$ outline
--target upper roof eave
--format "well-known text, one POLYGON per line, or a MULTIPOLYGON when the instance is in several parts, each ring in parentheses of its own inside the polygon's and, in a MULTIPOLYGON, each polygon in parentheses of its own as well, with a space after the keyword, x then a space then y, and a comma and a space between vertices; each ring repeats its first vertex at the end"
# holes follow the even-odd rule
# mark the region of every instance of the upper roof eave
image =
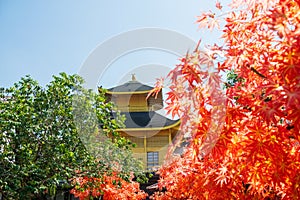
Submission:
POLYGON ((123 91, 125 92, 117 91, 111 91, 107 90, 106 93, 109 94, 146 94, 152 91, 152 90, 137 91, 123 91))

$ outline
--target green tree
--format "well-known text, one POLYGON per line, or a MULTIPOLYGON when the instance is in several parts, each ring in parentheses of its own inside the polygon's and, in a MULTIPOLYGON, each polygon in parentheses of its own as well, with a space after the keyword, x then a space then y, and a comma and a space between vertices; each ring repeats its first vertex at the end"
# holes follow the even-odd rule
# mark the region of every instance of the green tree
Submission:
POLYGON ((115 129, 122 126, 122 117, 111 121, 111 112, 113 105, 105 102, 104 93, 96 94, 82 87, 83 79, 77 75, 69 75, 62 73, 58 76, 53 76, 53 80, 44 89, 29 76, 24 77, 12 87, 6 89, 2 88, 0 93, 0 192, 4 199, 42 199, 54 194, 59 181, 64 180, 70 182, 74 177, 85 176, 101 177, 104 172, 113 171, 112 162, 118 162, 121 169, 119 174, 126 180, 130 173, 140 171, 139 163, 131 157, 130 142, 119 136, 115 129), (110 136, 113 140, 103 136, 110 136))

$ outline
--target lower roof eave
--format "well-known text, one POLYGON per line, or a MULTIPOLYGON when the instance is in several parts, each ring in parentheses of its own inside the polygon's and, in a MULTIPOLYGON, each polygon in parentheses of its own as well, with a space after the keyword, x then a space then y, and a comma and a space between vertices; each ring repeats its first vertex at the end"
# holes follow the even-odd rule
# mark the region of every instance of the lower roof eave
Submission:
POLYGON ((139 128, 126 128, 116 129, 116 131, 150 131, 165 130, 175 128, 179 129, 180 121, 179 119, 177 122, 168 126, 160 127, 147 127, 141 128, 143 127, 139 128))

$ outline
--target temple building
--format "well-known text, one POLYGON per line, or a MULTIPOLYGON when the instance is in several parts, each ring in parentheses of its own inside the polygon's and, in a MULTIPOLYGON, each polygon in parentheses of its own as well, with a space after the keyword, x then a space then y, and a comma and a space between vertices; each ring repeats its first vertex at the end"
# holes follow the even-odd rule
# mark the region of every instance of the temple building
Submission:
POLYGON ((135 76, 132 74, 132 80, 118 86, 111 88, 106 91, 106 96, 108 100, 114 102, 118 110, 126 117, 125 124, 125 128, 119 129, 120 134, 130 140, 137 145, 133 150, 134 156, 135 157, 144 163, 144 169, 151 171, 162 165, 169 145, 179 130, 180 120, 172 120, 158 113, 157 111, 163 108, 163 98, 162 91, 160 91, 156 98, 151 96, 147 99, 146 97, 153 87, 143 84, 136 80, 135 76))

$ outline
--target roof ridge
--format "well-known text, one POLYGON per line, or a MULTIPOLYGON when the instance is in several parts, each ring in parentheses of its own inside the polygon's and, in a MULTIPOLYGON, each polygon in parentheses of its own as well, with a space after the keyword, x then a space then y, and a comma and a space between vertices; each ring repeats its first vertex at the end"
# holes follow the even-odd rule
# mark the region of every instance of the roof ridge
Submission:
POLYGON ((149 91, 153 89, 154 87, 147 85, 136 80, 131 80, 119 85, 118 85, 114 87, 108 89, 108 91, 113 92, 126 92, 149 91))

